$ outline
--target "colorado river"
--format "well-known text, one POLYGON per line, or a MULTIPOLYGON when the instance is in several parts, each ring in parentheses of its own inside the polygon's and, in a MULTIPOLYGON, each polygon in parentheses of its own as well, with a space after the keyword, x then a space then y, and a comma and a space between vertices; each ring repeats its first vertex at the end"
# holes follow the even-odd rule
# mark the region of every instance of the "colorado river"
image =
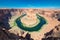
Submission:
POLYGON ((16 23, 19 28, 23 30, 31 32, 35 31, 39 31, 43 26, 44 25, 47 23, 44 17, 40 16, 41 15, 36 14, 37 18, 40 22, 36 25, 34 27, 30 27, 30 28, 25 26, 25 28, 23 25, 21 21, 21 18, 27 15, 25 14, 23 15, 22 15, 15 20, 16 23))

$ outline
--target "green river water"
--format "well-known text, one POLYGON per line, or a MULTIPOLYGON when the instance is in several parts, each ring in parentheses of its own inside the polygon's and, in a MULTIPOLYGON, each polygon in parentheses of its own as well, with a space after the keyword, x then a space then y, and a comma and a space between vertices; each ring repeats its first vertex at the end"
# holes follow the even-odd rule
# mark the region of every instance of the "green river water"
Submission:
POLYGON ((35 31, 39 31, 43 26, 43 24, 44 26, 47 22, 44 17, 40 16, 41 15, 36 14, 37 18, 39 21, 39 23, 33 27, 30 27, 30 28, 23 25, 22 21, 21 23, 21 18, 22 18, 27 15, 25 14, 23 15, 22 15, 15 20, 16 23, 19 28, 23 30, 31 32, 35 31))

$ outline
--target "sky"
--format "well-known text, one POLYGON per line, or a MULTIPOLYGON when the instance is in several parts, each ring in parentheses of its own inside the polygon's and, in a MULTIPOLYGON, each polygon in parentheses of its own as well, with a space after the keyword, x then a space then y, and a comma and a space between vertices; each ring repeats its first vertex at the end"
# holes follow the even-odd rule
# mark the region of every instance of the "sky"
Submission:
POLYGON ((0 0, 0 8, 60 8, 60 0, 0 0))

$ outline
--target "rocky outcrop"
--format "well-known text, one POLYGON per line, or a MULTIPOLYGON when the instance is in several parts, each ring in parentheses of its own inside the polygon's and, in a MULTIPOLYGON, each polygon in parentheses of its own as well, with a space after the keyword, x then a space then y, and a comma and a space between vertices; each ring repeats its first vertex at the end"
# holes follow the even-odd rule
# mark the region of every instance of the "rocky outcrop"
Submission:
POLYGON ((51 17, 57 19, 57 21, 60 21, 60 11, 56 11, 58 12, 53 12, 55 13, 51 15, 51 17))
POLYGON ((55 26, 55 28, 48 32, 44 34, 45 36, 46 37, 41 39, 44 40, 60 40, 60 24, 59 24, 55 26))
POLYGON ((10 29, 10 27, 9 23, 8 23, 10 18, 11 18, 10 10, 6 9, 2 10, 4 9, 0 9, 0 26, 1 26, 6 29, 10 29))
MULTIPOLYGON (((28 11, 28 9, 0 9, 0 40, 19 40, 20 38, 21 40, 33 40, 34 38, 33 39, 31 38, 31 35, 28 32, 24 38, 23 36, 19 36, 18 34, 16 35, 14 33, 11 33, 8 30, 11 29, 10 25, 9 25, 9 19, 11 19, 11 17, 18 14, 18 15, 22 12, 24 11, 25 12, 25 10, 27 10, 28 11)), ((46 10, 46 9, 44 9, 42 10, 42 9, 33 9, 33 11, 36 11, 34 13, 38 13, 43 15, 48 15, 49 17, 57 19, 57 21, 59 21, 60 22, 60 10, 46 10), (52 13, 52 14, 49 14, 49 13, 52 13), (46 13, 47 12, 47 13, 46 13), (48 14, 49 14, 49 15, 48 14)), ((42 40, 60 40, 60 26, 59 25, 55 26, 55 28, 50 31, 51 31, 44 34, 45 35, 45 38, 42 38, 42 40)), ((31 11, 32 12, 32 11, 31 11)))

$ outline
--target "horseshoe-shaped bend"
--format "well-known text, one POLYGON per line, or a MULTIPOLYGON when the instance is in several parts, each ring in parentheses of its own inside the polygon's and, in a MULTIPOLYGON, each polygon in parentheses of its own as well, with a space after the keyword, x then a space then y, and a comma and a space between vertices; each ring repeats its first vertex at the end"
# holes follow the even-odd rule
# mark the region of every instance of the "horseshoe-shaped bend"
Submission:
POLYGON ((21 21, 21 17, 22 19, 25 15, 26 17, 26 14, 22 14, 24 15, 19 16, 15 21, 18 27, 23 30, 31 32, 35 31, 39 31, 43 26, 44 25, 47 23, 44 17, 40 16, 39 14, 36 14, 37 19, 39 20, 38 24, 33 27, 28 27, 24 26, 24 25, 21 21))

